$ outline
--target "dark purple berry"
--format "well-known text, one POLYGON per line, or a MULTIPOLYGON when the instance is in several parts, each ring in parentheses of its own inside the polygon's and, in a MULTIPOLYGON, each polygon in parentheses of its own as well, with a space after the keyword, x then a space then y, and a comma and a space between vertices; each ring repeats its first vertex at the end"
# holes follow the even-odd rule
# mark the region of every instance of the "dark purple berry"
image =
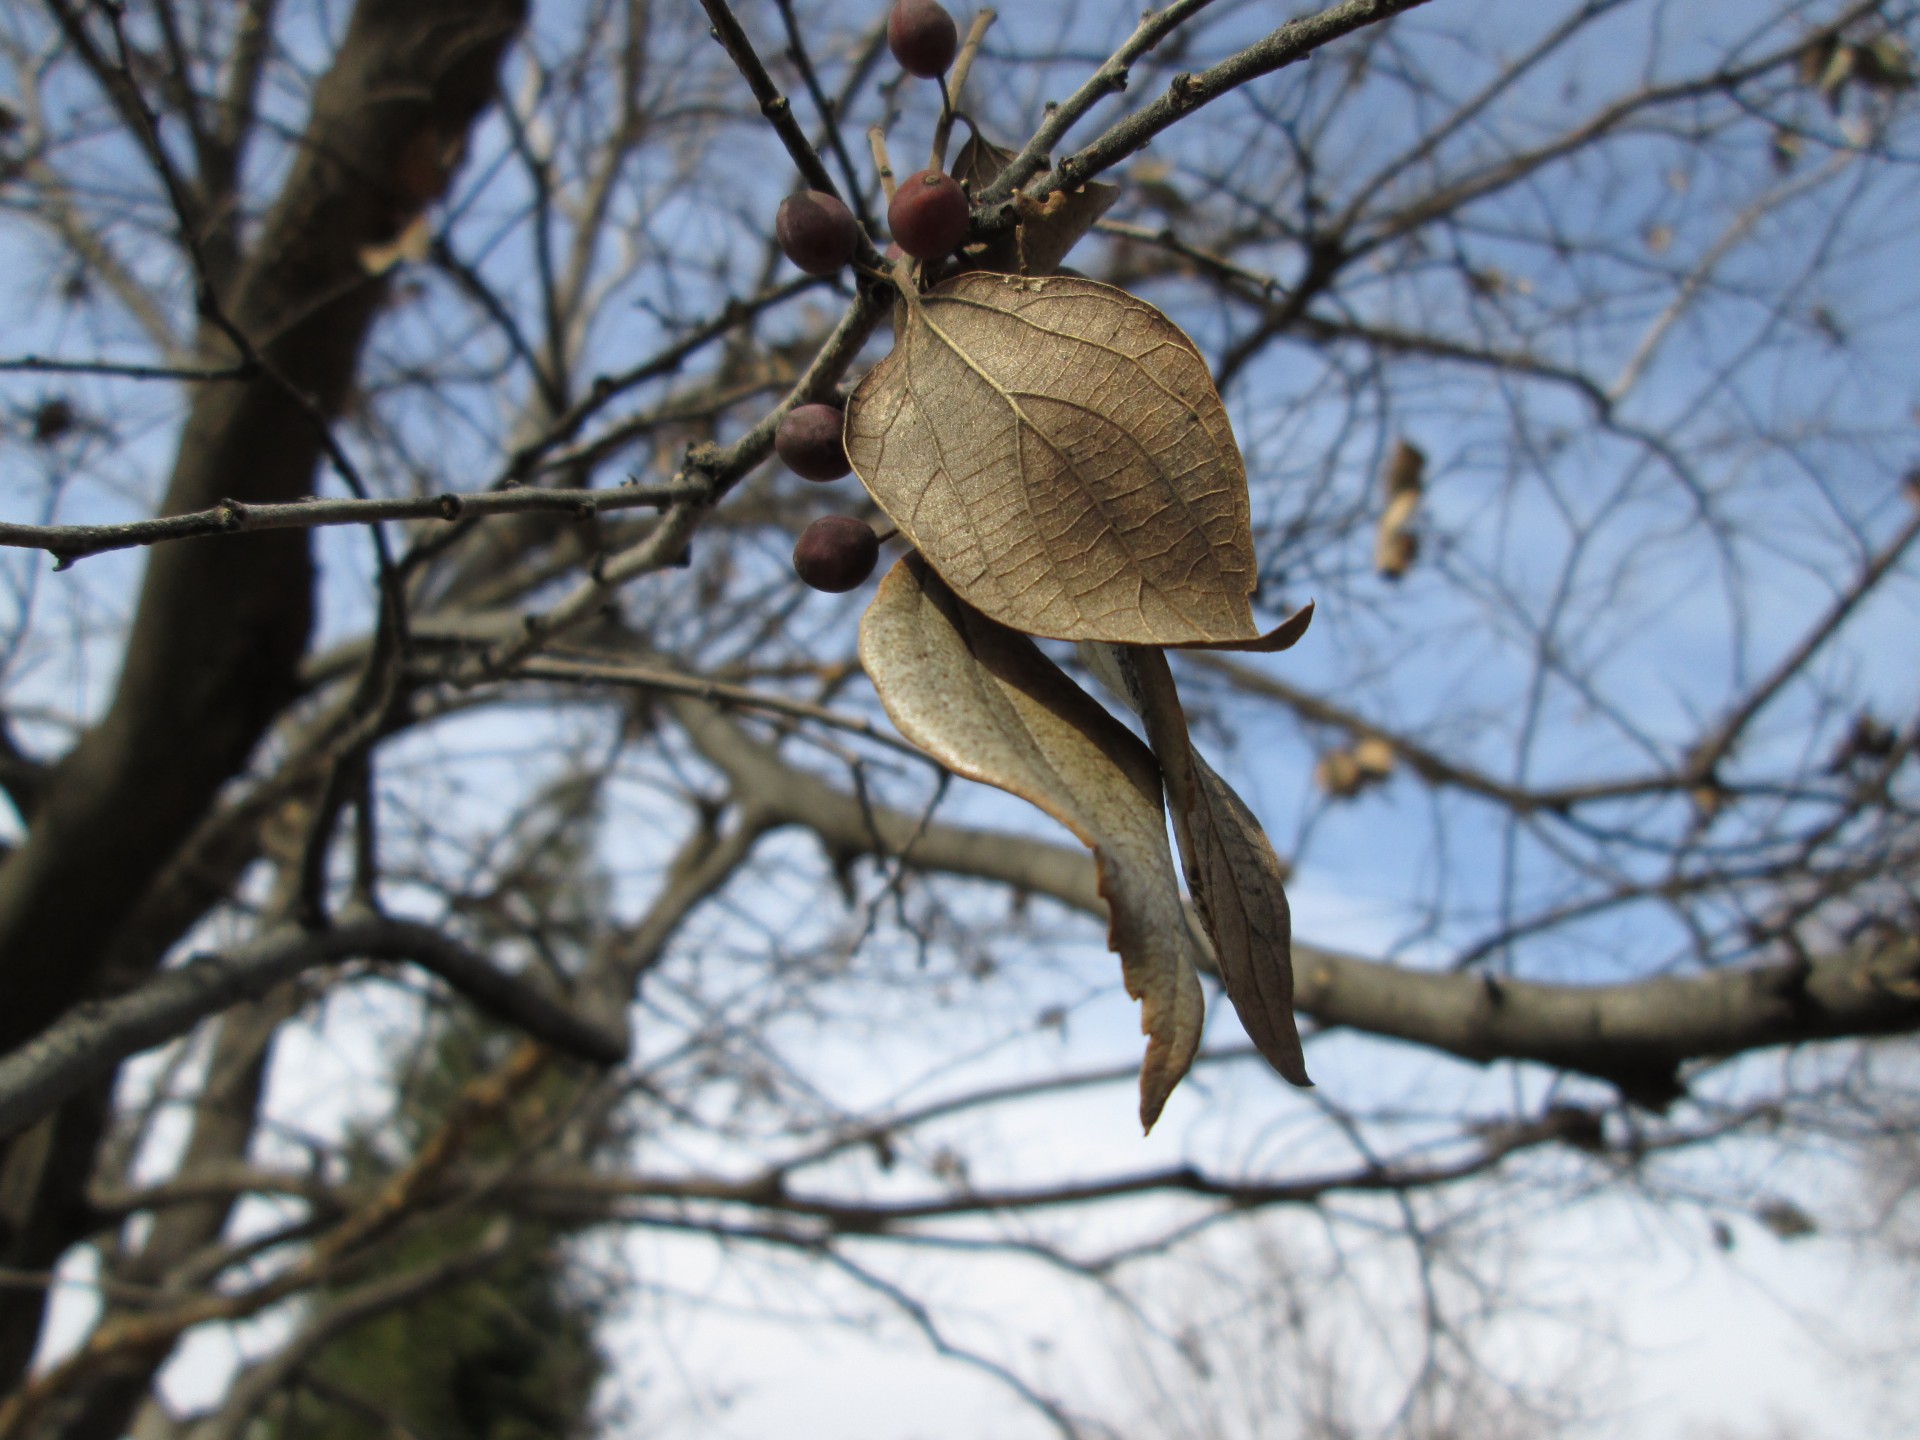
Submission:
POLYGON ((899 65, 910 74, 923 78, 934 78, 945 74, 954 61, 958 46, 958 30, 952 15, 935 0, 897 0, 889 16, 888 27, 889 48, 899 65))
POLYGON ((879 539, 869 524, 855 517, 836 515, 816 519, 801 533, 793 552, 793 566, 800 579, 812 588, 830 593, 842 593, 856 588, 868 579, 877 564, 879 539))
POLYGON ((787 466, 805 480, 828 483, 847 475, 851 470, 842 435, 843 417, 837 406, 821 403, 811 403, 796 407, 781 420, 774 438, 775 450, 787 466))
POLYGON ((783 253, 804 273, 819 276, 832 274, 846 264, 858 247, 858 224, 844 203, 830 193, 805 191, 786 197, 776 215, 775 237, 783 253))
POLYGON ((935 169, 916 172, 900 184, 888 209, 888 223, 894 237, 906 254, 922 260, 937 258, 951 252, 965 238, 970 220, 970 205, 964 189, 953 178, 935 169))

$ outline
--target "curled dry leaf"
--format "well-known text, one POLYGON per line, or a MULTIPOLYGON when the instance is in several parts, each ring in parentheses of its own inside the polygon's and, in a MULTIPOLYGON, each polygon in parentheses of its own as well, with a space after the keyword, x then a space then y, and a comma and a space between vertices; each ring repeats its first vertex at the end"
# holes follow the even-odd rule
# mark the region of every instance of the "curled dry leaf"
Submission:
POLYGON ((1141 716, 1162 771, 1188 886, 1213 946, 1222 982, 1248 1036, 1277 1072, 1294 1085, 1310 1086, 1294 1012, 1289 909, 1283 886, 1285 870, 1258 820, 1234 790, 1194 749, 1168 663, 1159 649, 1090 644, 1080 650, 1102 682, 1141 716))
POLYGON ((1310 601, 1274 628, 1252 639, 1226 642, 1192 642, 1168 648, 1203 650, 1221 650, 1245 653, 1275 653, 1292 648, 1307 633, 1315 611, 1315 603, 1310 601))
POLYGON ((1350 748, 1330 751, 1322 755, 1316 763, 1314 774, 1316 783, 1333 799, 1350 799, 1389 777, 1395 765, 1396 755, 1392 744, 1382 737, 1370 736, 1361 739, 1350 748))
POLYGON ((903 533, 964 600, 1007 626, 1040 636, 1164 645, 1258 641, 1249 601, 1255 577, 1245 470, 1207 366, 1192 343, 1163 313, 1118 289, 1085 279, 970 273, 948 280, 902 306, 894 351, 866 375, 849 402, 845 432, 849 456, 861 480, 903 533))
POLYGON ((1375 561, 1377 573, 1396 580, 1405 574, 1417 555, 1418 537, 1413 527, 1422 497, 1425 455, 1416 445, 1402 439, 1397 441, 1383 476, 1386 502, 1376 532, 1375 561))
POLYGON ((1195 940, 1189 931, 1167 842, 1158 766, 1147 748, 1022 635, 997 624, 963 602, 917 556, 907 556, 885 578, 861 625, 860 656, 888 713, 903 734, 958 773, 1021 796, 1061 822, 1093 850, 1110 915, 1109 946, 1120 954, 1127 991, 1143 1003, 1142 1028, 1149 1038, 1140 1078, 1140 1117, 1149 1130, 1200 1045, 1204 1003, 1195 965, 1195 940))
POLYGON ((1092 182, 1076 190, 1054 190, 1044 202, 1032 202, 1023 195, 1016 199, 1017 222, 1013 232, 1014 252, 1020 274, 1045 275, 1057 272, 1068 253, 1118 199, 1120 187, 1100 182, 1092 182))
POLYGON ((993 183, 1015 157, 1016 151, 985 139, 977 130, 973 130, 958 152, 951 173, 977 194, 993 183))
MULTIPOLYGON (((985 269, 1031 275, 1055 274, 1068 253, 1118 199, 1120 187, 1095 180, 1075 189, 1059 189, 1039 204, 1022 194, 1015 196, 1015 224, 965 252, 970 263, 985 269)), ((977 196, 993 183, 1014 157, 1016 152, 983 139, 976 131, 962 147, 952 172, 977 196)))
POLYGON ((420 263, 427 259, 431 252, 433 229, 428 216, 423 213, 414 217, 391 241, 361 247, 358 256, 363 269, 370 276, 381 276, 403 262, 420 263))

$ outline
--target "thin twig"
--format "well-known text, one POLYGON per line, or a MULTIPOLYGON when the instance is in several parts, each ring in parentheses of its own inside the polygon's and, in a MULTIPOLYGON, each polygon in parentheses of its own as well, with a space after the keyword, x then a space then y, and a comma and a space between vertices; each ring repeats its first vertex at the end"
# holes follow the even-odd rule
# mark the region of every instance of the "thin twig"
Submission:
MULTIPOLYGON (((221 305, 196 218, 199 208, 160 139, 160 115, 149 105, 134 74, 133 50, 126 35, 122 0, 92 0, 107 20, 118 55, 118 77, 124 88, 127 107, 168 196, 182 244, 188 254, 196 281, 196 311, 231 343, 241 362, 260 372, 307 417, 330 464, 355 497, 369 500, 371 491, 334 432, 331 419, 316 400, 262 354, 221 305)), ((405 643, 406 601, 402 582, 384 532, 376 524, 369 531, 380 575, 381 623, 391 628, 398 642, 405 643)))
POLYGON ((1236 281, 1253 288, 1254 294, 1248 297, 1269 302, 1286 288, 1277 277, 1243 266, 1221 254, 1202 248, 1184 240, 1170 227, 1157 227, 1104 218, 1095 222, 1094 230, 1138 243, 1151 245, 1183 258, 1215 278, 1236 281))
POLYGON ((555 658, 534 658, 523 663, 515 673, 521 679, 587 684, 604 684, 682 694, 720 705, 763 710, 814 722, 862 737, 944 770, 938 761, 924 751, 864 718, 845 715, 828 707, 761 692, 748 687, 648 666, 589 662, 555 658))
POLYGON ((20 357, 0 358, 0 372, 14 372, 102 376, 141 380, 159 380, 195 383, 246 380, 253 378, 261 372, 249 361, 223 367, 170 366, 100 360, 86 361, 60 359, 28 354, 20 357))
POLYGON ((545 459, 580 432, 583 425, 617 396, 646 382, 675 374, 695 353, 717 340, 726 337, 763 311, 822 285, 821 278, 804 276, 772 288, 749 300, 729 300, 717 315, 690 330, 667 347, 623 371, 594 378, 587 395, 553 421, 539 438, 515 450, 497 484, 522 480, 537 472, 545 459))
POLYGON ((959 103, 972 67, 988 29, 997 17, 997 12, 991 9, 983 9, 976 15, 949 75, 943 78, 943 104, 932 142, 928 168, 936 171, 944 169, 947 149, 954 121, 957 117, 959 103))
POLYGON ((788 38, 787 55, 794 65, 821 119, 824 134, 845 178, 847 189, 845 197, 868 236, 876 233, 876 221, 867 208, 862 186, 841 132, 838 109, 822 88, 801 34, 791 0, 776 0, 788 38))
MULTIPOLYGON (((810 188, 838 196, 840 191, 817 151, 792 113, 791 104, 775 85, 747 35, 725 0, 700 0, 713 25, 713 33, 749 85, 764 117, 768 120, 810 188)), ((877 268, 880 260, 867 233, 862 230, 854 260, 862 269, 877 268)))
POLYGON ((1699 780, 1710 779, 1716 766, 1730 753, 1750 723, 1809 662, 1883 579, 1892 573, 1920 537, 1920 512, 1915 512, 1885 548, 1869 559, 1852 585, 1839 595, 1801 640, 1689 756, 1688 775, 1699 780))
POLYGON ((742 436, 727 447, 701 446, 694 449, 672 483, 691 492, 674 500, 648 534, 622 550, 597 558, 586 578, 548 611, 526 614, 523 635, 495 646, 458 677, 460 683, 475 684, 511 673, 552 638, 595 617, 624 582, 680 562, 707 512, 750 471, 771 453, 774 432, 782 418, 796 405, 825 397, 885 315, 891 288, 863 285, 857 298, 785 399, 742 436))
POLYGON ((886 1298, 913 1323, 936 1353, 978 1370, 996 1380, 1051 1423, 1065 1440, 1079 1440, 1082 1432, 1065 1410, 1056 1402, 1036 1390, 1010 1368, 978 1352, 949 1340, 938 1326, 929 1307, 901 1287, 854 1262, 838 1250, 827 1247, 820 1252, 823 1258, 869 1289, 886 1298))
POLYGON ((336 1274, 342 1264, 395 1232, 464 1156, 481 1127, 506 1113, 550 1067, 552 1051, 524 1042, 504 1064, 464 1085, 440 1127, 370 1202, 321 1235, 302 1260, 250 1289, 236 1293, 206 1292, 190 1295, 170 1309, 120 1314, 97 1327, 80 1350, 0 1401, 0 1438, 16 1440, 28 1433, 58 1396, 82 1387, 130 1355, 166 1353, 187 1330, 212 1322, 243 1320, 336 1274))
MULTIPOLYGON (((1110 127, 1087 146, 1060 161, 1027 192, 1034 202, 1043 203, 1055 190, 1074 189, 1146 146, 1154 137, 1203 106, 1250 81, 1301 61, 1336 39, 1425 4, 1430 0, 1346 0, 1317 14, 1290 21, 1261 40, 1202 72, 1177 74, 1161 98, 1110 127)), ((1042 167, 1047 154, 1041 138, 1065 129, 1054 124, 1057 113, 982 197, 986 205, 996 206, 1042 167)), ((1183 8, 1173 5, 1163 15, 1183 8)))
POLYGON ((1044 121, 1027 144, 985 193, 974 198, 976 206, 1003 203, 1037 174, 1051 167, 1051 152, 1071 127, 1101 100, 1126 88, 1131 64, 1149 51, 1176 28, 1208 5, 1212 0, 1180 0, 1162 10, 1147 12, 1129 39, 1068 99, 1050 108, 1044 121))
POLYGON ((36 525, 0 523, 0 546, 46 550, 57 558, 59 569, 97 553, 186 539, 272 530, 305 529, 406 519, 452 521, 510 513, 561 512, 586 520, 600 513, 647 507, 661 508, 697 492, 685 485, 627 486, 610 490, 516 487, 501 490, 394 498, 321 498, 280 504, 250 504, 232 501, 184 515, 107 525, 36 525))

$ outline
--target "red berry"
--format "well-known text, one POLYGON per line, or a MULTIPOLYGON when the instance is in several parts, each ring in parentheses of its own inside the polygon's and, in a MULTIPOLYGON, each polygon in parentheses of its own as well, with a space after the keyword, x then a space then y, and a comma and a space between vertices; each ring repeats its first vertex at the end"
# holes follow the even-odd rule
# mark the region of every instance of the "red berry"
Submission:
POLYGON ((846 205, 833 195, 816 191, 804 191, 787 197, 780 205, 775 222, 775 237, 782 251, 800 270, 811 275, 827 275, 836 272, 850 260, 858 244, 858 224, 846 205))
POLYGON ((910 74, 923 78, 943 76, 954 61, 958 46, 958 30, 952 15, 935 0, 897 0, 889 16, 888 37, 889 47, 896 61, 910 74))
POLYGON ((836 406, 823 403, 811 403, 796 407, 781 420, 774 438, 775 450, 787 466, 804 479, 819 482, 829 482, 847 475, 852 468, 843 441, 843 414, 836 406))
POLYGON ((869 524, 855 517, 836 515, 816 519, 801 533, 793 552, 793 567, 803 582, 813 588, 830 593, 842 593, 857 588, 873 573, 878 557, 879 539, 869 524))
POLYGON ((921 170, 903 180, 888 208, 888 223, 896 241, 907 254, 922 260, 937 258, 951 252, 965 238, 970 220, 970 205, 964 189, 952 177, 936 170, 921 170))

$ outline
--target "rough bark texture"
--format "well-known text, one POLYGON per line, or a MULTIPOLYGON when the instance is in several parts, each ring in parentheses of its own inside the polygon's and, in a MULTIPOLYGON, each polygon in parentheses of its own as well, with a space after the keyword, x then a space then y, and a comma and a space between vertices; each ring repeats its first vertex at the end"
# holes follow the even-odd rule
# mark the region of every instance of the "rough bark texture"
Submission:
MULTIPOLYGON (((306 533, 293 531, 160 547, 150 555, 115 696, 105 716, 53 770, 25 841, 0 869, 0 1051, 14 1048, 97 987, 105 958, 152 884, 294 695, 312 619, 313 568, 306 533)), ((500 57, 524 19, 525 0, 362 0, 315 95, 309 126, 282 192, 226 293, 211 297, 265 364, 251 380, 199 388, 184 427, 162 513, 192 512, 222 500, 285 502, 311 492, 325 451, 322 423, 341 413, 367 332, 387 288, 362 254, 391 240, 443 190, 469 127, 494 93, 500 57)), ((4 1215, 0 1263, 32 1268, 45 1261, 51 1215, 71 1209, 90 1160, 90 1146, 48 1145, 37 1162, 17 1146, 4 1166, 10 1193, 37 1197, 24 1211, 4 1215)), ((17 1360, 37 1326, 38 1298, 0 1297, 0 1360, 17 1360)), ((207 349, 232 351, 216 324, 203 325, 207 349)), ((134 946, 156 958, 165 946, 134 946)))

